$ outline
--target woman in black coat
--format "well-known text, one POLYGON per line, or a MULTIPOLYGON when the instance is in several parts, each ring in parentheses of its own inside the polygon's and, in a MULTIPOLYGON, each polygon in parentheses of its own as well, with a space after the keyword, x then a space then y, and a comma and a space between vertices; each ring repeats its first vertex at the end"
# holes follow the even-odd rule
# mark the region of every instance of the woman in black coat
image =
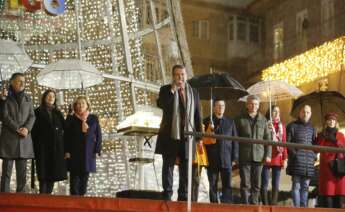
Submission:
POLYGON ((68 160, 68 169, 70 172, 70 194, 83 196, 87 191, 87 187, 89 175, 90 172, 96 172, 96 157, 100 156, 102 139, 100 125, 97 116, 90 113, 90 104, 86 97, 80 96, 76 100, 73 105, 74 115, 69 115, 66 121, 65 142, 65 156, 68 160))
POLYGON ((46 193, 50 194, 52 191, 54 186, 54 182, 65 180, 67 177, 67 173, 66 162, 64 158, 64 118, 62 113, 56 108, 56 93, 52 90, 46 90, 43 94, 40 106, 35 111, 36 119, 32 131, 32 136, 34 147, 37 176, 38 176, 40 193, 46 193))

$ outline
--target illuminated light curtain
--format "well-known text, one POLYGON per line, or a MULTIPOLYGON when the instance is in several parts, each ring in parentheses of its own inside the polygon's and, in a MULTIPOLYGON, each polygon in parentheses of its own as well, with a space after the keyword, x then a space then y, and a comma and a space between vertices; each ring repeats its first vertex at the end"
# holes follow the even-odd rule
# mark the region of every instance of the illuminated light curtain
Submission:
POLYGON ((306 83, 328 76, 330 74, 340 71, 344 69, 345 61, 345 37, 341 37, 339 38, 325 43, 306 52, 269 67, 262 71, 262 80, 286 80, 289 84, 297 86, 306 83))
MULTIPOLYGON (((160 65, 158 61, 161 56, 164 58, 163 64, 166 70, 169 70, 174 63, 181 63, 179 56, 175 54, 170 54, 169 48, 177 45, 169 24, 170 19, 164 1, 155 1, 158 13, 157 18, 157 29, 161 42, 163 55, 157 53, 156 43, 151 23, 144 23, 143 17, 150 19, 147 15, 149 5, 146 0, 80 0, 80 9, 83 16, 81 26, 81 39, 84 60, 92 64, 105 75, 112 76, 105 79, 101 85, 85 88, 92 105, 92 112, 98 115, 104 135, 104 141, 102 157, 97 161, 97 173, 91 175, 88 191, 88 195, 95 196, 115 196, 116 192, 128 188, 127 181, 129 179, 130 188, 134 183, 135 173, 135 165, 126 166, 126 158, 136 155, 136 143, 133 137, 124 137, 116 135, 115 126, 124 118, 134 113, 134 105, 148 105, 155 106, 158 93, 159 86, 164 83, 160 65), (129 74, 126 64, 126 57, 122 37, 118 5, 119 1, 124 2, 129 45, 129 51, 132 62, 133 75, 129 74), (128 143, 128 148, 124 149, 123 143, 128 143), (137 82, 136 87, 132 89, 133 82, 137 82), (145 58, 153 58, 148 62, 145 58)), ((4 9, 5 15, 0 18, 0 39, 17 39, 20 28, 26 51, 32 60, 34 64, 26 74, 27 91, 34 101, 35 107, 39 104, 41 95, 46 88, 37 84, 36 76, 45 66, 61 59, 74 59, 78 57, 77 33, 75 27, 76 20, 73 0, 65 0, 65 14, 56 16, 49 16, 43 9, 33 13, 4 9)), ((77 90, 63 90, 64 104, 59 107, 65 114, 68 110, 69 105, 81 92, 77 90)), ((62 181, 55 187, 54 192, 58 194, 69 194, 68 182, 62 181)), ((170 71, 167 72, 166 78, 170 79, 170 71)))

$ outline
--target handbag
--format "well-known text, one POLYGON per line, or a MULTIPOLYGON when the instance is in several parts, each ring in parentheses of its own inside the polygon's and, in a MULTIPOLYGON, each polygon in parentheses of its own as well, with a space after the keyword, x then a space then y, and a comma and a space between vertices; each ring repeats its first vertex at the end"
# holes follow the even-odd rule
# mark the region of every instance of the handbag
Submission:
POLYGON ((336 154, 336 158, 333 160, 329 162, 330 168, 334 176, 338 177, 342 177, 345 176, 345 157, 341 158, 338 157, 338 154, 336 154))

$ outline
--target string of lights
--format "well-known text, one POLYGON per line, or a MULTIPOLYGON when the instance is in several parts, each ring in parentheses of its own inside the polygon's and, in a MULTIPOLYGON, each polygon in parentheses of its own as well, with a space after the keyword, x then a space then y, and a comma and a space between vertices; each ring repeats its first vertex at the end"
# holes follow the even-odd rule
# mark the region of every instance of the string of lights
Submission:
POLYGON ((331 41, 323 44, 319 46, 309 50, 292 58, 286 60, 280 63, 274 65, 267 68, 262 71, 262 80, 286 80, 289 84, 297 86, 306 83, 328 76, 330 74, 343 70, 345 66, 345 37, 341 37, 331 41))
MULTIPOLYGON (((90 44, 82 47, 83 59, 92 64, 101 72, 107 74, 113 74, 114 70, 121 76, 130 77, 126 66, 124 48, 122 43, 116 38, 121 38, 121 28, 118 7, 118 0, 109 0, 112 7, 108 8, 105 0, 80 0, 80 17, 75 17, 75 9, 74 0, 65 0, 65 13, 57 16, 49 16, 43 9, 33 13, 25 11, 20 7, 16 10, 10 10, 0 0, 0 4, 5 6, 0 23, 0 39, 10 39, 24 43, 26 52, 35 64, 47 65, 62 59, 73 59, 78 58, 76 23, 76 18, 80 20, 81 32, 81 42, 90 44), (111 23, 107 17, 107 9, 110 10, 111 23), (108 43, 98 42, 104 40, 109 41, 108 43), (112 48, 115 48, 114 55, 112 55, 112 48), (59 48, 49 48, 55 45, 59 48)), ((135 175, 135 165, 129 165, 129 172, 126 171, 125 163, 128 157, 136 155, 137 143, 132 136, 127 139, 119 138, 114 135, 116 131, 115 127, 119 122, 120 113, 125 117, 133 114, 135 104, 141 105, 145 104, 152 105, 156 104, 157 93, 140 88, 131 89, 131 82, 120 81, 118 93, 114 79, 105 79, 102 84, 81 90, 74 89, 57 91, 63 98, 63 104, 58 106, 66 115, 70 105, 77 96, 84 94, 88 96, 92 106, 92 112, 98 115, 102 127, 102 131, 106 136, 103 146, 103 155, 97 162, 97 173, 91 175, 88 194, 94 196, 114 196, 117 191, 125 189, 134 185, 135 175), (122 101, 122 111, 118 107, 118 101, 122 101), (125 184, 129 174, 130 185, 125 184), (128 150, 123 149, 124 143, 128 146, 128 150), (132 94, 137 98, 133 101, 132 94)), ((133 69, 133 78, 138 81, 160 83, 162 82, 157 59, 151 57, 151 61, 147 61, 146 53, 150 55, 144 47, 143 37, 137 36, 130 36, 129 43, 133 69)), ((139 34, 143 12, 142 8, 138 7, 140 1, 132 0, 124 0, 128 34, 139 34)), ((26 92, 32 97, 35 107, 39 106, 41 95, 47 88, 37 84, 36 77, 41 70, 37 67, 31 67, 26 73, 26 92)), ((55 192, 61 194, 68 194, 68 181, 63 181, 55 188, 55 192)), ((170 60, 178 60, 169 56, 165 57, 170 60)), ((146 49, 154 49, 150 46, 146 49)), ((168 61, 167 65, 172 66, 168 61)))

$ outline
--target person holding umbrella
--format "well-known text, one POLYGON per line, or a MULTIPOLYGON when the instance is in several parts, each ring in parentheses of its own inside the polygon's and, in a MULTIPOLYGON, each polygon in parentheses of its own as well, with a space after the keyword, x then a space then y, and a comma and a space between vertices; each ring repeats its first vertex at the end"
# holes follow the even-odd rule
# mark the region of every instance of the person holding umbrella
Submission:
MULTIPOLYGON (((308 191, 311 178, 315 175, 315 169, 314 165, 316 158, 316 154, 311 150, 300 149, 292 148, 288 148, 288 165, 286 171, 288 175, 292 176, 292 195, 293 203, 295 207, 308 207, 308 191)), ((310 122, 311 117, 312 113, 310 105, 305 105, 300 108, 299 115, 298 119, 290 123, 287 127, 287 142, 309 145, 315 144, 316 138, 316 131, 310 122)))
MULTIPOLYGON (((326 152, 322 152, 320 158, 320 170, 319 181, 319 193, 322 199, 321 206, 327 208, 341 208, 341 197, 345 195, 345 176, 335 176, 332 171, 330 167, 330 162, 337 158, 337 153, 326 152)), ((317 144, 322 146, 339 147, 345 147, 345 142, 344 133, 340 132, 337 120, 337 114, 332 112, 325 114, 325 128, 318 134, 317 139, 317 144)), ((339 153, 340 157, 344 157, 344 153, 339 153)))
POLYGON ((68 115, 65 125, 65 132, 64 136, 65 142, 65 158, 67 159, 68 169, 70 173, 70 194, 83 196, 87 191, 88 180, 90 172, 96 172, 96 157, 101 155, 102 140, 101 129, 98 118, 96 115, 90 113, 91 106, 88 100, 85 96, 79 96, 73 104, 74 115, 68 115))
MULTIPOLYGON (((218 190, 217 188, 219 176, 220 173, 222 184, 222 194, 220 198, 222 203, 232 203, 232 190, 231 186, 232 172, 232 166, 238 163, 238 142, 234 141, 228 140, 217 139, 215 144, 205 145, 207 154, 209 161, 209 165, 207 168, 207 172, 209 183, 209 195, 211 203, 218 203, 218 190)), ((225 109, 226 105, 224 100, 220 99, 215 99, 213 102, 214 110, 212 118, 214 119, 211 123, 211 117, 204 118, 204 124, 206 128, 213 123, 215 131, 215 134, 220 134, 230 136, 237 136, 237 132, 234 120, 224 116, 225 109)))
MULTIPOLYGON (((239 143, 239 164, 241 183, 240 187, 241 193, 241 197, 242 203, 247 204, 254 204, 258 205, 259 203, 261 176, 262 167, 264 162, 271 162, 271 147, 266 145, 245 143, 239 143)), ((260 101, 259 97, 255 95, 248 95, 246 105, 247 111, 235 119, 236 126, 237 128, 237 132, 240 137, 245 137, 254 139, 271 140, 271 133, 268 127, 268 123, 266 118, 262 114, 258 112, 260 101)))
POLYGON ((186 68, 182 65, 175 65, 172 69, 172 76, 173 80, 171 84, 164 85, 160 89, 159 96, 157 100, 157 106, 163 110, 163 115, 157 139, 155 154, 161 154, 163 159, 162 174, 163 194, 163 198, 170 201, 173 193, 172 187, 173 185, 173 172, 175 163, 178 158, 179 164, 179 178, 178 201, 187 201, 187 184, 188 180, 187 176, 188 170, 188 160, 190 159, 194 160, 195 156, 196 144, 197 142, 202 149, 201 139, 190 136, 185 136, 184 131, 196 131, 201 132, 201 123, 199 93, 186 82, 187 77, 186 68), (189 142, 192 142, 192 158, 188 157, 189 142))
MULTIPOLYGON (((264 205, 269 205, 268 191, 268 187, 270 176, 270 170, 272 170, 272 192, 271 205, 277 205, 279 191, 280 175, 282 167, 286 168, 287 156, 287 148, 277 146, 272 147, 272 158, 270 162, 266 162, 263 167, 261 179, 262 183, 261 190, 261 199, 264 205)), ((276 105, 272 105, 271 110, 268 110, 265 117, 269 120, 271 115, 273 120, 268 122, 268 126, 271 130, 272 134, 272 140, 278 142, 286 142, 286 129, 285 124, 281 121, 280 116, 280 108, 276 105), (269 113, 272 112, 272 115, 269 113)))

